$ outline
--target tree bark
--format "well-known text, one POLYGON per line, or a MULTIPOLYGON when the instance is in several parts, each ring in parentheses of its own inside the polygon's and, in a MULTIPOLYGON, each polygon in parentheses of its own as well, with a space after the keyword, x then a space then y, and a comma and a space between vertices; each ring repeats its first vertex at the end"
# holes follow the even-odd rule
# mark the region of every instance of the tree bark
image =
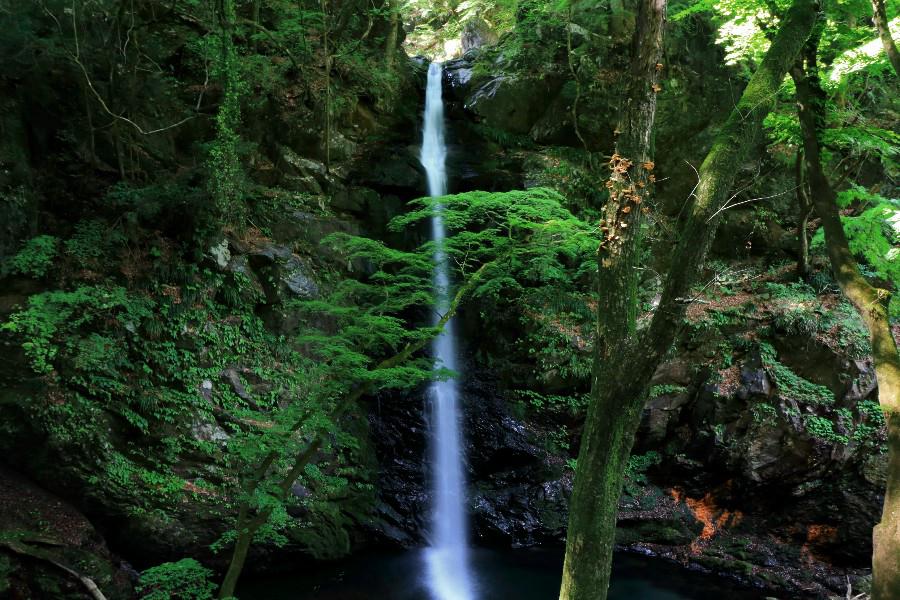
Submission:
MULTIPOLYGON (((719 132, 700 170, 700 180, 682 226, 660 302, 649 327, 637 335, 629 335, 610 352, 609 345, 613 340, 597 340, 591 398, 582 438, 570 511, 565 560, 560 600, 605 600, 607 596, 613 549, 617 508, 625 469, 639 422, 650 379, 673 342, 683 320, 689 293, 706 256, 714 234, 720 209, 727 199, 736 174, 750 149, 762 135, 762 120, 775 104, 778 89, 813 28, 816 7, 815 0, 795 0, 761 65, 750 81, 737 105, 719 132)), ((629 331, 631 316, 624 316, 616 324, 599 317, 598 332, 629 331)), ((628 282, 619 283, 619 290, 628 290, 628 282)))
MULTIPOLYGON (((606 394, 616 379, 617 357, 634 339, 637 310, 637 265, 642 249, 641 227, 653 178, 652 141, 665 22, 666 0, 641 0, 634 34, 626 104, 618 127, 619 137, 609 166, 611 173, 606 185, 609 194, 600 223, 603 239, 597 251, 599 296, 592 385, 592 400, 582 438, 570 511, 565 560, 560 595, 560 599, 606 598, 611 568, 617 501, 636 426, 635 409, 639 417, 639 404, 624 406, 624 414, 619 414, 616 400, 624 396, 606 394)), ((628 390, 624 397, 640 397, 636 390, 628 390)))
POLYGON ((391 69, 393 65, 395 56, 397 51, 397 44, 399 36, 400 24, 400 11, 397 0, 387 0, 390 14, 390 28, 387 35, 385 45, 385 65, 387 69, 391 69))
POLYGON ((890 32, 889 25, 883 0, 872 0, 873 15, 873 19, 879 34, 882 44, 896 75, 900 78, 900 54, 890 32))
POLYGON ((889 292, 872 285, 863 277, 851 252, 840 218, 835 193, 822 168, 820 154, 820 138, 825 118, 825 95, 820 85, 816 60, 817 40, 814 36, 806 49, 804 58, 790 71, 795 83, 797 103, 812 199, 816 211, 821 219, 825 235, 825 244, 835 278, 844 294, 854 306, 868 329, 878 385, 878 397, 887 424, 889 460, 886 491, 881 521, 873 531, 873 600, 895 600, 900 597, 900 357, 891 329, 888 314, 889 292))
POLYGON ((809 269, 809 244, 807 227, 813 208, 808 192, 804 175, 802 150, 798 150, 795 161, 795 181, 798 206, 798 231, 799 253, 797 267, 797 273, 801 280, 808 279, 809 269))

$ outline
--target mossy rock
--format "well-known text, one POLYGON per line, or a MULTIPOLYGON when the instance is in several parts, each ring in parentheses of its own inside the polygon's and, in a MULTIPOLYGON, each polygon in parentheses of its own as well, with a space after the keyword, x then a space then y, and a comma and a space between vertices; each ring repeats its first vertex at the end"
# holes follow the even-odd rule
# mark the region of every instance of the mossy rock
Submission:
POLYGON ((696 536, 682 521, 671 519, 673 520, 649 521, 620 521, 616 531, 616 544, 629 545, 639 543, 650 543, 674 546, 692 543, 696 536))
POLYGON ((697 562, 701 565, 715 572, 722 573, 729 573, 748 578, 753 575, 754 566, 750 563, 745 561, 722 557, 704 555, 698 558, 697 562))

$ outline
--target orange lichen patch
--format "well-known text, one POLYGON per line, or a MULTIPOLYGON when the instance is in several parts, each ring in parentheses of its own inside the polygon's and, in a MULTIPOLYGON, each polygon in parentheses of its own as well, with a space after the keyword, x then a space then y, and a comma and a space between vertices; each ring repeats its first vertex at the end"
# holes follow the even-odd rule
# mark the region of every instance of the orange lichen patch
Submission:
POLYGON ((690 510, 697 520, 703 524, 703 528, 699 536, 691 545, 692 552, 696 554, 701 552, 703 545, 710 540, 718 533, 726 528, 738 525, 743 519, 743 514, 739 511, 732 511, 719 507, 712 492, 708 492, 700 499, 689 497, 680 490, 672 489, 670 493, 676 503, 684 503, 690 510))
POLYGON ((833 544, 837 541, 837 528, 831 525, 819 524, 811 524, 806 529, 806 540, 801 549, 801 556, 808 561, 816 560, 820 552, 823 548, 833 544))
POLYGON ((695 516, 704 526, 698 539, 705 541, 711 539, 715 534, 718 528, 717 525, 718 520, 716 519, 717 508, 713 499, 708 492, 702 499, 694 499, 689 497, 685 497, 685 502, 695 516))
POLYGON ((814 524, 809 526, 808 525, 806 541, 808 544, 817 545, 829 544, 834 543, 837 539, 837 528, 833 526, 822 524, 814 524))

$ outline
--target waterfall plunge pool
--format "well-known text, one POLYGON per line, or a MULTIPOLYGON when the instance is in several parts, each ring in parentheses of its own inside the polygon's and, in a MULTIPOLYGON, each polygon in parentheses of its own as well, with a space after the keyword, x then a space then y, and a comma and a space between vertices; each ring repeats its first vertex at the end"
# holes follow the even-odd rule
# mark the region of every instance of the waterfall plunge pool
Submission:
MULTIPOLYGON (((313 570, 247 580, 238 591, 240 600, 430 600, 423 550, 395 554, 387 553, 360 556, 347 560, 318 566, 313 570)), ((720 578, 686 570, 668 561, 623 553, 615 558, 609 600, 761 600, 767 596, 762 592, 738 587, 720 578)), ((557 599, 562 563, 561 551, 547 549, 502 551, 472 548, 469 553, 478 600, 553 600, 557 599)))

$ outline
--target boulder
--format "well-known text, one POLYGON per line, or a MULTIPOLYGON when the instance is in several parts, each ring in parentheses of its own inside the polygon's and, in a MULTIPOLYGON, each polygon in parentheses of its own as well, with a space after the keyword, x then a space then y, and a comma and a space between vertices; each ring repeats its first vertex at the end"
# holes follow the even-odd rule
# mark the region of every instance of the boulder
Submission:
POLYGON ((473 17, 464 23, 462 30, 460 41, 462 52, 465 53, 471 50, 496 44, 499 40, 499 36, 487 22, 482 17, 473 17))
POLYGON ((560 79, 552 76, 508 75, 504 74, 494 77, 483 84, 470 95, 466 103, 466 108, 483 120, 487 126, 518 134, 528 134, 534 125, 549 108, 548 100, 556 96, 562 84, 560 79))

